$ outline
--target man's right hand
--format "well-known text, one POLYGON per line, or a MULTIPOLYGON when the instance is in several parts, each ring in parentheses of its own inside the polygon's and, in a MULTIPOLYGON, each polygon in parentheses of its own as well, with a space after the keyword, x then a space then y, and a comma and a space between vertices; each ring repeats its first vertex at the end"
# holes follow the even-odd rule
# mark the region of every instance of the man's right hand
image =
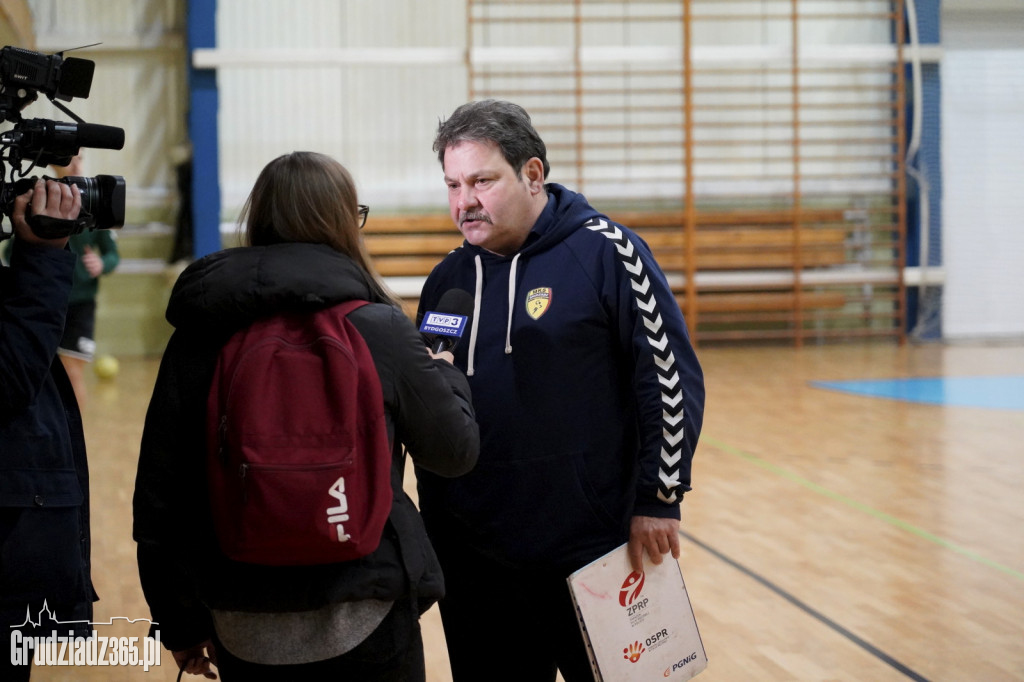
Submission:
POLYGON ((66 245, 68 238, 42 239, 33 232, 26 219, 26 211, 31 202, 33 215, 45 215, 53 218, 73 220, 77 218, 81 208, 81 193, 77 186, 52 181, 39 179, 31 189, 15 198, 11 216, 11 220, 14 231, 18 238, 30 243, 62 249, 66 245))

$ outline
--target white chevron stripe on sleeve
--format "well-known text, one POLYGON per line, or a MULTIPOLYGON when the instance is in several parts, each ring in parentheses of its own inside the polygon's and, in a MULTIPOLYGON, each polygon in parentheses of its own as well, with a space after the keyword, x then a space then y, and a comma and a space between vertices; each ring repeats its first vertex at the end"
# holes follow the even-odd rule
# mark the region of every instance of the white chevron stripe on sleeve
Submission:
POLYGON ((584 225, 590 230, 607 238, 615 246, 619 260, 630 277, 631 288, 636 293, 635 300, 647 332, 646 337, 652 349, 659 382, 663 387, 661 394, 663 427, 662 436, 664 444, 661 450, 661 463, 658 474, 660 483, 657 497, 667 503, 676 503, 681 498, 678 466, 682 458, 681 444, 685 437, 685 430, 678 428, 684 419, 682 391, 678 387, 682 384, 673 353, 664 354, 668 344, 668 336, 662 332, 663 320, 651 288, 651 282, 644 270, 644 264, 633 244, 619 227, 602 220, 595 220, 592 224, 584 225))

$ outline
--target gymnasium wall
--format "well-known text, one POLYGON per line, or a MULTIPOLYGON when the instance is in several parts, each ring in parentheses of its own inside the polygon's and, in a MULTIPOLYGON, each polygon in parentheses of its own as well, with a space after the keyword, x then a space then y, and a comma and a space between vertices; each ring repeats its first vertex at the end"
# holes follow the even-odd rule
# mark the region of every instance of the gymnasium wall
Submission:
POLYGON ((947 186, 943 209, 946 226, 944 260, 946 275, 943 316, 945 338, 953 339, 1024 337, 1024 228, 1024 192, 1020 191, 1024 173, 1024 7, 1020 2, 984 2, 979 5, 953 5, 943 13, 945 52, 942 67, 943 91, 943 138, 944 170, 947 186))
MULTIPOLYGON (((578 39, 565 19, 573 3, 476 2, 473 27, 467 25, 467 0, 351 2, 306 0, 300 13, 272 0, 219 0, 217 4, 217 48, 195 56, 194 63, 216 70, 221 97, 219 121, 222 213, 226 220, 233 219, 260 168, 274 156, 301 148, 315 148, 337 156, 353 171, 365 201, 384 210, 444 209, 439 170, 431 144, 436 123, 468 98, 469 64, 534 68, 539 72, 570 68, 577 56, 593 75, 606 63, 611 71, 626 62, 637 69, 679 68, 683 39, 679 20, 641 21, 636 16, 679 15, 679 2, 589 3, 585 14, 602 18, 587 23, 578 39), (550 20, 521 22, 522 15, 550 20)), ((754 91, 784 84, 792 36, 784 20, 789 3, 728 3, 724 10, 734 19, 701 21, 692 37, 695 54, 705 65, 735 61, 764 72, 730 84, 754 91)), ((834 0, 801 1, 803 58, 813 65, 830 62, 829 51, 860 55, 870 64, 872 52, 891 46, 890 24, 884 14, 890 3, 883 0, 860 0, 855 10, 866 18, 854 20, 829 17, 830 10, 851 15, 849 4, 834 0)), ((730 158, 698 175, 701 194, 735 194, 738 190, 765 195, 788 192, 790 183, 750 180, 751 176, 786 174, 786 163, 763 158, 759 147, 743 147, 752 130, 781 120, 789 113, 778 95, 770 95, 735 118, 736 127, 721 134, 738 142, 734 152, 751 158, 730 158), (711 180, 727 167, 737 179, 711 180)), ((584 188, 591 199, 628 194, 636 199, 680 196, 680 167, 662 180, 630 185, 615 174, 584 188)), ((642 163, 646 155, 655 165, 664 148, 680 144, 680 126, 661 118, 661 149, 637 144, 630 152, 634 175, 650 177, 642 163)), ((527 92, 514 97, 528 107, 572 106, 574 83, 568 80, 560 100, 548 94, 539 98, 527 92)), ((587 84, 594 90, 643 89, 642 78, 627 84, 622 77, 589 75, 587 84)), ((848 79, 847 101, 887 84, 872 73, 848 79)), ((867 175, 879 172, 876 162, 845 161, 844 173, 867 175)), ((554 162, 551 180, 576 186, 571 168, 554 162)), ((887 192, 887 180, 861 181, 857 190, 887 192)), ((834 191, 837 183, 809 182, 805 191, 834 191)), ((544 125, 560 121, 535 117, 546 140, 555 137, 544 125)), ((883 123, 865 137, 887 138, 889 131, 883 123)), ((714 2, 700 2, 704 16, 717 9, 714 2)), ((816 160, 821 176, 829 175, 828 161, 816 160)), ((840 129, 814 132, 825 140, 840 129)), ((611 144, 621 136, 610 130, 605 134, 611 144)))
POLYGON ((466 74, 460 49, 465 43, 465 9, 462 0, 342 2, 335 0, 304 0, 299 3, 283 3, 272 0, 219 0, 217 10, 217 42, 230 61, 216 67, 220 97, 219 132, 223 219, 232 221, 261 168, 275 156, 304 148, 334 155, 354 173, 362 199, 378 212, 390 209, 443 205, 441 174, 430 144, 437 121, 466 99, 466 74))
MULTIPOLYGON (((191 55, 193 63, 216 69, 220 92, 219 145, 222 220, 230 224, 260 168, 273 156, 297 149, 316 149, 335 155, 354 171, 363 199, 378 211, 440 210, 443 205, 439 168, 430 146, 436 122, 468 97, 466 0, 354 0, 346 3, 335 0, 219 0, 216 21, 218 54, 191 55)), ((69 104, 84 120, 124 127, 128 139, 124 152, 89 151, 88 172, 123 174, 129 186, 129 225, 121 234, 128 262, 103 293, 133 299, 105 306, 100 317, 116 314, 123 322, 101 326, 100 335, 117 352, 159 352, 167 333, 161 310, 174 269, 164 271, 178 205, 173 169, 186 143, 186 0, 30 0, 39 50, 49 51, 102 42, 79 53, 98 62, 92 97, 69 104)), ((964 134, 945 131, 944 146, 960 141, 965 161, 944 161, 947 226, 943 234, 948 278, 944 293, 948 332, 955 337, 1024 334, 1024 317, 1007 293, 1021 290, 1010 259, 1019 254, 1012 217, 1021 213, 1010 184, 1024 164, 1013 137, 970 139, 995 125, 1019 130, 1019 105, 1006 78, 984 78, 991 68, 1018 67, 1019 45, 1000 55, 980 53, 976 44, 972 54, 945 58, 943 78, 952 70, 964 74, 971 83, 989 82, 995 92, 983 126, 964 124, 964 134), (978 170, 989 169, 983 199, 978 170), (1001 110, 1011 113, 994 122, 990 116, 1001 110), (991 163, 973 152, 987 150, 991 163)), ((774 50, 786 39, 752 23, 741 31, 705 27, 693 41, 706 50, 774 50)), ((855 25, 823 24, 806 38, 824 54, 830 46, 885 43, 885 21, 855 25)), ((618 30, 611 21, 599 41, 642 47, 653 43, 651 35, 618 30)), ((839 0, 801 0, 802 12, 845 11, 850 5, 839 0)), ((536 50, 560 46, 558 34, 547 29, 520 42, 536 50)), ((493 43, 516 41, 515 29, 505 28, 489 36, 493 43)), ((30 112, 37 117, 67 118, 39 103, 30 112)), ((666 35, 653 40, 660 46, 680 45, 678 38, 666 35)), ((760 13, 764 2, 728 3, 760 13)), ((649 3, 634 3, 637 12, 649 3)))
MULTIPOLYGON (((186 96, 183 31, 185 23, 185 3, 181 0, 30 0, 38 52, 59 52, 96 61, 90 96, 64 104, 86 122, 122 127, 126 131, 124 150, 84 150, 88 174, 115 174, 125 177, 130 223, 171 222, 178 206, 173 168, 181 146, 188 142, 185 126, 186 96)), ((27 107, 23 116, 67 120, 68 116, 43 99, 27 107)))

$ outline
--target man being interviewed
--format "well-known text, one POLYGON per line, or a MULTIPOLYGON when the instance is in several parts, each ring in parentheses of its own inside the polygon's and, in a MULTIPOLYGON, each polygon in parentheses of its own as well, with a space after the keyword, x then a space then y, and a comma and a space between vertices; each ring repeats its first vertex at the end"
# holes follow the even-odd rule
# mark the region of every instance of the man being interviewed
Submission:
POLYGON ((472 291, 475 307, 468 336, 454 349, 455 362, 469 377, 482 439, 477 469, 462 478, 449 480, 418 470, 421 511, 445 572, 447 591, 441 610, 455 682, 479 679, 554 681, 559 670, 567 682, 593 679, 565 579, 570 573, 627 541, 634 568, 642 565, 644 548, 651 562, 660 563, 667 552, 679 557, 679 504, 690 483, 690 466, 702 420, 704 396, 703 376, 673 294, 646 244, 636 234, 599 213, 579 194, 545 180, 549 169, 544 145, 525 110, 512 103, 489 100, 465 104, 440 124, 434 146, 445 174, 451 215, 465 239, 429 275, 420 299, 420 317, 449 289, 472 291))

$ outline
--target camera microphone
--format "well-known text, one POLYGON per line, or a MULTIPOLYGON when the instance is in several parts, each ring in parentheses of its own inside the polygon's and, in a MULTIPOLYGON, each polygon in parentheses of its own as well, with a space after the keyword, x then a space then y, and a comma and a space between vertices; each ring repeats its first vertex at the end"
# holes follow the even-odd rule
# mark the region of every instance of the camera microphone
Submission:
POLYGON ((463 289, 451 289, 443 294, 437 305, 437 311, 429 311, 424 315, 419 330, 426 340, 431 351, 435 354, 453 349, 461 337, 471 318, 474 307, 473 296, 463 289))
POLYGON ((29 156, 37 150, 48 150, 57 156, 69 152, 72 157, 81 147, 120 150, 124 147, 125 134, 123 129, 117 127, 98 124, 65 122, 40 119, 31 119, 23 122, 21 129, 23 146, 27 150, 24 155, 29 156))
MULTIPOLYGON (((98 124, 77 123, 77 140, 79 147, 116 150, 124 149, 125 133, 122 128, 98 124)), ((62 124, 66 126, 75 124, 62 124)))

